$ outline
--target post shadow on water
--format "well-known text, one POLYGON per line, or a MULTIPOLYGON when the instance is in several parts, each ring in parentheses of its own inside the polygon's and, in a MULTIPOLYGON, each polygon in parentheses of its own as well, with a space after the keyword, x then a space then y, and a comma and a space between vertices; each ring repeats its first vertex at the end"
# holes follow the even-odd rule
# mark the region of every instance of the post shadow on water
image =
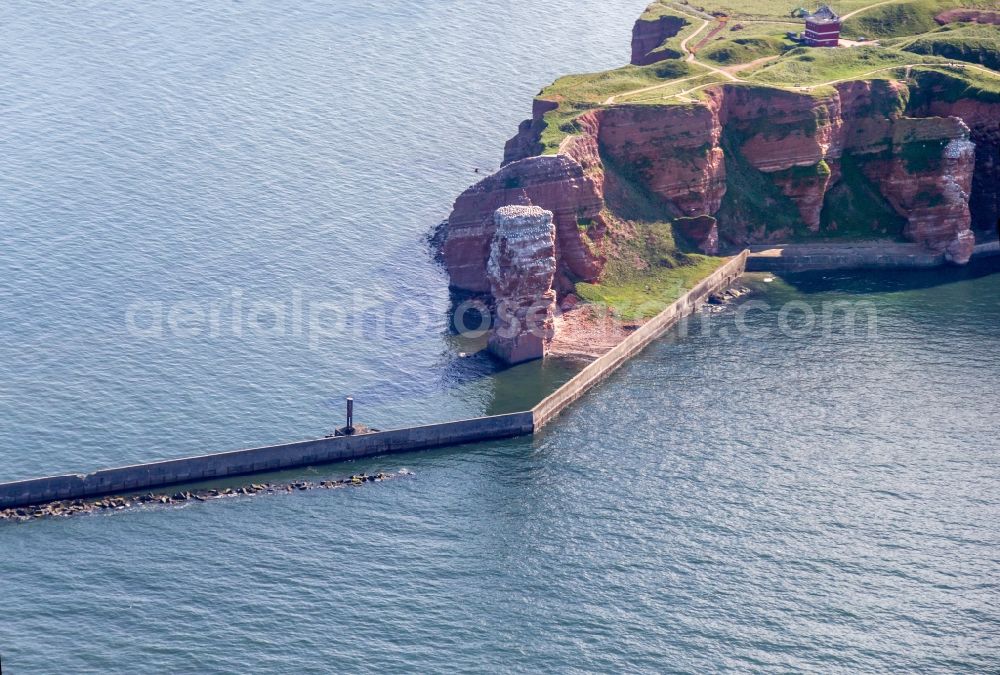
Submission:
POLYGON ((1000 272, 1000 255, 973 260, 965 266, 949 265, 935 268, 897 269, 833 270, 781 273, 780 277, 797 291, 807 295, 832 292, 861 295, 867 294, 908 291, 925 289, 973 280, 1000 272))

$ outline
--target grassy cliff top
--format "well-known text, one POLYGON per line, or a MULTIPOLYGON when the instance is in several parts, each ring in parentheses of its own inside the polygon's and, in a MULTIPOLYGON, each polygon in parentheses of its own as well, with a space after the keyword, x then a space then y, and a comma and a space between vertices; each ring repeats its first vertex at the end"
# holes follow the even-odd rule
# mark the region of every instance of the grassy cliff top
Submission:
POLYGON ((564 138, 579 132, 574 119, 590 109, 625 104, 682 105, 696 103, 710 86, 767 86, 817 96, 830 93, 830 84, 853 79, 900 79, 920 68, 946 69, 956 83, 950 86, 971 96, 992 96, 1000 80, 1000 26, 956 22, 942 27, 934 18, 953 9, 1000 10, 996 0, 841 0, 831 4, 844 18, 844 36, 880 38, 880 42, 857 44, 847 41, 843 48, 813 48, 797 45, 786 34, 803 30, 805 21, 792 15, 800 7, 815 9, 817 2, 801 5, 794 0, 655 0, 642 15, 640 20, 655 21, 663 17, 680 17, 687 23, 655 50, 671 57, 649 66, 628 66, 604 72, 565 76, 539 92, 539 98, 559 103, 559 108, 546 114, 541 141, 546 154, 556 153, 564 138), (967 65, 962 68, 946 68, 957 61, 967 65))
POLYGON ((895 41, 894 47, 906 52, 923 55, 932 55, 954 60, 980 64, 994 70, 1000 70, 1000 28, 990 25, 966 23, 947 25, 920 36, 900 39, 895 41))
MULTIPOLYGON (((807 10, 815 10, 822 4, 828 4, 843 17, 860 10, 859 17, 873 12, 887 16, 894 15, 893 5, 913 5, 903 10, 903 15, 918 14, 922 17, 931 12, 931 18, 940 11, 961 7, 997 11, 996 0, 902 0, 881 6, 876 10, 873 6, 882 0, 811 0, 807 3, 784 0, 654 0, 640 17, 644 20, 654 20, 663 15, 680 12, 698 16, 726 15, 737 19, 794 22, 793 11, 801 7, 807 10)), ((924 31, 911 30, 911 34, 924 31)))
POLYGON ((765 83, 781 87, 809 87, 853 79, 898 79, 900 70, 914 64, 947 64, 949 60, 938 56, 915 57, 913 53, 873 46, 860 46, 848 49, 816 49, 800 47, 790 51, 783 57, 763 65, 745 76, 751 82, 765 83))
POLYGON ((544 115, 546 126, 542 133, 541 141, 545 148, 545 154, 554 154, 565 137, 577 133, 574 120, 585 111, 611 104, 619 96, 637 92, 651 92, 662 86, 675 86, 690 77, 708 73, 704 68, 677 60, 669 60, 647 66, 629 66, 603 72, 571 75, 560 78, 539 93, 539 98, 559 103, 559 108, 544 115))
MULTIPOLYGON (((924 67, 914 68, 911 74, 918 82, 922 81, 933 86, 934 90, 933 96, 937 99, 953 102, 962 99, 973 99, 995 103, 1000 102, 1000 79, 991 76, 979 71, 958 69, 953 67, 945 66, 941 67, 924 67)), ((917 95, 923 95, 918 91, 917 95)))
MULTIPOLYGON (((540 139, 543 154, 556 154, 566 138, 582 132, 577 118, 591 110, 616 106, 697 106, 714 87, 753 88, 763 99, 834 96, 834 84, 850 80, 911 80, 927 86, 913 87, 912 95, 957 100, 965 97, 1000 102, 1000 75, 998 71, 1000 26, 967 24, 940 26, 934 17, 958 7, 998 10, 996 0, 834 0, 831 6, 845 17, 844 36, 878 38, 881 42, 846 40, 843 48, 808 48, 788 36, 804 30, 804 19, 792 17, 800 3, 794 0, 655 0, 639 20, 657 24, 640 26, 642 42, 667 36, 645 56, 662 59, 648 67, 631 65, 607 71, 562 77, 539 93, 539 98, 558 104, 544 115, 540 139)), ((576 294, 585 301, 612 307, 620 319, 641 320, 656 314, 688 288, 718 267, 722 259, 700 255, 675 229, 681 221, 630 170, 602 155, 607 184, 605 221, 614 223, 603 250, 607 263, 600 283, 576 283, 576 294)), ((727 190, 717 215, 718 222, 756 222, 793 240, 810 241, 835 233, 841 238, 901 237, 905 223, 849 154, 840 161, 840 179, 831 192, 819 232, 804 229, 797 207, 774 183, 753 167, 732 147, 747 130, 737 125, 723 130, 727 190)), ((823 160, 814 166, 785 169, 782 179, 804 182, 832 173, 823 160)), ((884 116, 901 111, 906 102, 894 93, 879 110, 884 116)), ((919 153, 906 161, 924 161, 919 153)), ((818 1, 803 6, 816 10, 818 1)))

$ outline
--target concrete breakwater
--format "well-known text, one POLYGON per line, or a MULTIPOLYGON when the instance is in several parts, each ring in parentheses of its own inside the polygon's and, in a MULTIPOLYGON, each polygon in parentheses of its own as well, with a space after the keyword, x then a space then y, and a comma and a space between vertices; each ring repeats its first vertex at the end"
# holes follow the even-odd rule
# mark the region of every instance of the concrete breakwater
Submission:
POLYGON ((106 469, 87 474, 66 474, 0 484, 0 510, 54 502, 78 500, 117 494, 138 493, 167 486, 194 483, 390 454, 530 435, 537 432, 580 397, 681 320, 692 313, 713 294, 727 287, 739 278, 745 269, 748 250, 731 259, 607 353, 591 363, 568 382, 529 411, 359 435, 332 437, 106 469))
POLYGON ((557 416, 567 407, 637 354, 681 320, 692 313, 713 294, 729 286, 741 277, 745 269, 749 251, 745 250, 731 259, 608 352, 591 363, 569 381, 532 409, 535 431, 539 430, 557 416))
POLYGON ((82 499, 106 495, 145 491, 170 485, 193 483, 244 475, 262 473, 395 453, 531 434, 534 427, 531 411, 511 414, 359 435, 331 437, 277 445, 176 459, 102 470, 87 474, 67 474, 0 484, 0 509, 64 500, 82 499))

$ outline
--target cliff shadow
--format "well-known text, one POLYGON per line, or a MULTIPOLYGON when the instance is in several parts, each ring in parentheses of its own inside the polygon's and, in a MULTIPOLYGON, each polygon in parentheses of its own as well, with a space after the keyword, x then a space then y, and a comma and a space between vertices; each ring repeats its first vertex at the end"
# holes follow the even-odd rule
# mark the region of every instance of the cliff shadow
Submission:
POLYGON ((897 269, 867 269, 810 271, 779 274, 783 280, 798 291, 805 294, 825 293, 833 291, 860 295, 872 293, 900 292, 930 288, 962 282, 1000 273, 1000 255, 973 260, 965 266, 944 266, 932 268, 897 269))

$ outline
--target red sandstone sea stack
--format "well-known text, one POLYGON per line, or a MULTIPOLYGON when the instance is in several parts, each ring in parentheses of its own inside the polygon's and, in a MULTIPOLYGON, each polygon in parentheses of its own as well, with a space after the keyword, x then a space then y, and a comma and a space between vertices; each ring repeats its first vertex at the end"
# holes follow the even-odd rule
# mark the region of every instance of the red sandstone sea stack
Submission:
POLYGON ((494 212, 494 230, 487 267, 490 290, 495 301, 494 317, 488 344, 490 352, 509 365, 543 357, 553 336, 553 320, 556 297, 552 284, 556 269, 555 246, 555 230, 552 213, 535 206, 504 206, 494 212))

